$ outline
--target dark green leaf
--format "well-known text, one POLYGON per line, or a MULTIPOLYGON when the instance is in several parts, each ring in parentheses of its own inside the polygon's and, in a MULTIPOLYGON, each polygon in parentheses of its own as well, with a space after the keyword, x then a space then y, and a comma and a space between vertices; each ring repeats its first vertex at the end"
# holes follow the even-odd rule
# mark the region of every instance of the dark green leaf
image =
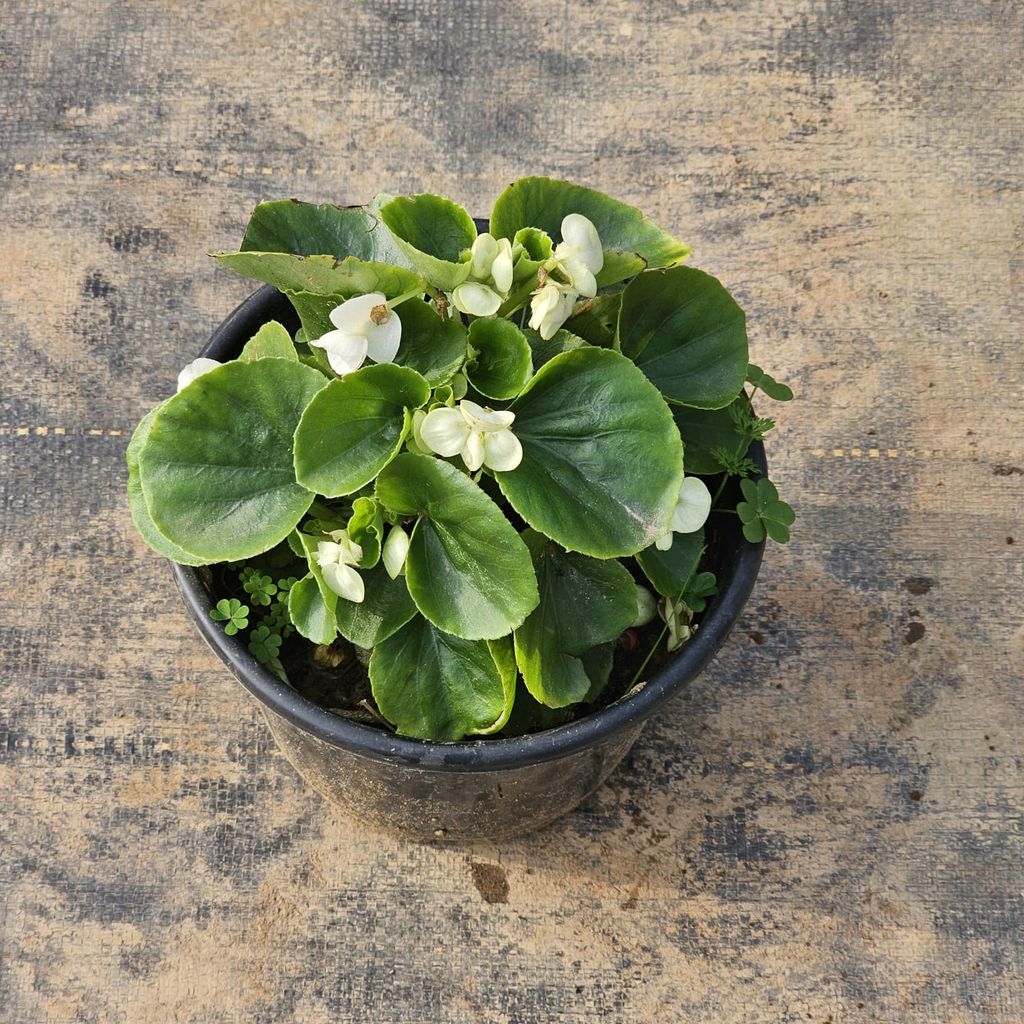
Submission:
POLYGON ((669 410, 659 394, 635 367, 618 353, 590 346, 558 355, 543 365, 511 407, 517 416, 512 428, 523 447, 523 461, 514 471, 496 474, 503 492, 526 522, 566 548, 603 558, 623 556, 642 550, 667 529, 682 480, 682 445, 669 410))
POLYGON ((342 600, 337 602, 336 614, 338 630, 353 644, 366 649, 371 649, 389 637, 411 619, 417 612, 403 576, 392 580, 382 564, 377 564, 374 568, 362 573, 365 591, 364 601, 360 603, 342 600))
POLYGON ((468 639, 497 639, 519 625, 537 603, 536 582, 528 550, 498 507, 463 473, 447 463, 426 456, 403 454, 394 459, 381 473, 377 481, 377 497, 386 508, 402 515, 420 515, 412 535, 406 566, 408 588, 420 612, 440 629, 468 639))
POLYGON ((298 362, 298 357, 295 347, 287 330, 278 321, 270 321, 262 326, 256 334, 247 342, 238 358, 242 362, 249 362, 264 358, 283 358, 298 362))
POLYGON ((203 374, 160 407, 140 458, 142 488, 152 520, 160 532, 201 559, 238 560, 262 553, 283 540, 310 506, 314 495, 296 482, 292 460, 292 439, 303 410, 326 382, 320 373, 299 363, 271 358, 249 363, 232 362, 203 374))
POLYGON ((297 480, 311 491, 330 497, 351 494, 370 482, 400 449, 410 422, 407 410, 422 406, 429 398, 429 385, 416 371, 391 364, 366 366, 328 384, 310 403, 301 418, 295 436, 295 474, 297 480))
POLYGON ((663 596, 675 598, 682 595, 695 575, 705 548, 704 528, 688 534, 673 534, 673 545, 666 551, 661 551, 653 545, 636 555, 637 561, 652 586, 663 596))
POLYGON ((299 633, 315 644, 323 645, 332 643, 336 636, 336 626, 333 612, 326 605, 316 579, 310 573, 292 586, 288 596, 288 611, 292 622, 299 633))
POLYGON ((467 353, 467 339, 465 329, 458 318, 442 319, 429 303, 413 299, 400 304, 394 310, 402 322, 401 344, 394 362, 419 372, 432 387, 448 382, 462 366, 467 353))
POLYGON ((777 381, 758 366, 751 363, 748 367, 746 380, 762 390, 767 396, 777 401, 791 401, 794 396, 792 390, 786 385, 777 381))
POLYGON ((741 396, 730 406, 714 410, 697 409, 683 406, 674 406, 672 412, 684 444, 684 463, 687 474, 716 474, 722 471, 722 466, 712 454, 713 449, 720 448, 743 455, 748 445, 745 436, 730 412, 734 405, 747 405, 746 397, 741 396))
POLYGON ((486 642, 466 640, 439 630, 418 614, 399 630, 375 646, 369 666, 373 696, 382 714, 393 723, 400 734, 438 741, 454 741, 475 730, 487 730, 503 715, 506 702, 502 676, 486 642))
POLYGON ((589 343, 604 348, 613 348, 622 298, 621 293, 606 295, 600 295, 579 305, 573 315, 566 321, 565 328, 589 343))
POLYGON ((516 659, 527 689, 538 700, 550 707, 562 707, 585 700, 593 684, 581 659, 591 648, 614 639, 630 626, 636 614, 636 587, 628 572, 616 561, 595 559, 573 552, 568 552, 535 531, 526 531, 522 537, 530 550, 538 582, 541 602, 514 633, 516 659))
POLYGON ((511 399, 520 393, 533 372, 531 349, 525 336, 511 321, 498 317, 475 319, 469 327, 469 345, 478 353, 467 367, 466 374, 470 383, 483 396, 498 401, 511 399))
POLYGON ((748 353, 744 313, 721 284, 709 275, 692 268, 678 267, 667 270, 642 273, 625 287, 619 319, 618 340, 622 352, 631 358, 668 399, 680 404, 710 409, 726 406, 739 395, 745 379, 748 353))
POLYGON ((393 198, 381 207, 380 216, 412 266, 435 287, 450 291, 467 279, 471 268, 468 251, 478 235, 473 220, 462 207, 444 198, 429 194, 393 198))
POLYGON ((531 349, 534 371, 538 370, 555 356, 565 352, 588 347, 589 343, 565 329, 560 329, 547 341, 543 340, 538 332, 526 326, 521 330, 531 349))

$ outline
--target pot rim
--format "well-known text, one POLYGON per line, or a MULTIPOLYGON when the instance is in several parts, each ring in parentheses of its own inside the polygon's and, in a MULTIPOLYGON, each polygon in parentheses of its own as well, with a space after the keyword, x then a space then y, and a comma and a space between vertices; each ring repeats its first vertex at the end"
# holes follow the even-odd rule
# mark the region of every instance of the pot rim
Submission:
MULTIPOLYGON (((727 638, 753 588, 766 544, 743 542, 720 591, 702 617, 699 629, 669 664, 616 701, 573 722, 526 736, 440 742, 404 737, 333 714, 301 695, 266 669, 236 639, 227 637, 209 614, 210 599, 197 569, 171 561, 172 571, 185 605, 205 639, 247 690, 275 714, 327 744, 370 758, 438 771, 496 771, 563 758, 650 717, 664 702, 704 669, 727 638)), ((268 284, 250 295, 221 323, 200 355, 224 360, 256 322, 265 322, 284 297, 268 284)), ((749 453, 764 474, 767 470, 763 445, 756 441, 749 453)))

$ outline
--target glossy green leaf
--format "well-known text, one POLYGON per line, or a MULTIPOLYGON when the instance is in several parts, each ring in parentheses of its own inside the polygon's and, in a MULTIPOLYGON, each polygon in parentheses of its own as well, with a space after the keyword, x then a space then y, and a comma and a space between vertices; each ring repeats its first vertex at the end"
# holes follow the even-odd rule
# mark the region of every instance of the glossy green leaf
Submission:
POLYGON ((198 557, 214 561, 244 559, 268 550, 286 537, 312 503, 314 495, 296 482, 292 460, 292 438, 304 409, 326 382, 320 373, 299 363, 271 358, 248 363, 230 362, 200 376, 160 408, 140 457, 141 483, 152 520, 161 533, 198 557))
POLYGON ((420 373, 432 387, 448 382, 463 365, 467 351, 467 332, 458 318, 441 319, 430 303, 413 299, 399 304, 394 311, 402 322, 401 343, 394 363, 405 366, 420 373))
POLYGON ((497 639, 486 641, 502 680, 503 694, 503 710, 497 719, 488 726, 470 730, 472 734, 490 735, 498 732, 505 727, 509 720, 515 701, 519 675, 514 653, 512 635, 497 639))
POLYGON ((604 558, 629 555, 643 549, 667 529, 682 480, 682 445, 670 412, 658 392, 628 360, 616 352, 590 347, 560 354, 543 365, 511 407, 517 417, 511 429, 523 445, 523 461, 514 471, 496 474, 503 493, 527 523, 568 549, 604 558))
POLYGON ((263 358, 282 358, 298 362, 297 352, 288 331, 278 321, 271 321, 261 326, 259 330, 244 346, 238 358, 242 362, 250 362, 263 358))
POLYGON ((606 253, 606 266, 598 275, 598 286, 605 286, 635 274, 644 266, 661 267, 673 265, 685 259, 693 250, 662 230, 638 209, 597 191, 565 181, 541 177, 527 177, 514 182, 496 200, 491 214, 490 231, 497 237, 513 238, 518 230, 525 227, 535 227, 544 230, 557 242, 561 237, 561 222, 570 213, 582 214, 595 225, 606 253), (624 258, 615 258, 616 253, 626 254, 624 258))
POLYGON ((593 684, 580 657, 594 647, 615 639, 631 625, 636 613, 636 587, 628 572, 616 560, 602 560, 566 551, 536 531, 526 531, 522 537, 530 551, 538 581, 541 602, 514 633, 516 660, 528 690, 540 702, 550 707, 562 707, 585 700, 593 684))
POLYGON ((366 366, 328 384, 311 402, 303 414, 295 435, 295 475, 300 484, 314 492, 329 497, 351 494, 370 482, 400 449, 411 420, 407 411, 423 405, 429 397, 429 387, 424 379, 413 370, 391 364, 366 366))
POLYGON ((675 598, 681 596, 696 573, 705 548, 705 535, 702 529, 688 534, 673 534, 673 546, 666 551, 658 550, 654 545, 637 554, 636 559, 647 578, 658 593, 663 596, 675 598))
MULTIPOLYGON (((681 406, 674 406, 673 415, 684 443, 685 459, 685 469, 688 474, 716 474, 722 472, 722 467, 710 453, 714 448, 722 448, 744 455, 746 438, 730 411, 730 406, 713 410, 707 410, 681 406)), ((742 397, 736 400, 747 406, 747 400, 742 397)))
POLYGON ((377 564, 374 568, 362 573, 365 591, 363 603, 341 600, 337 602, 336 615, 338 630, 353 644, 366 649, 371 649, 389 637, 409 621, 418 612, 402 575, 393 581, 382 564, 377 564))
POLYGON ((538 332, 526 326, 521 330, 530 345, 534 370, 538 370, 557 355, 565 352, 588 347, 590 343, 563 328, 557 331, 550 340, 544 341, 538 332))
POLYGON ((150 429, 161 406, 157 405, 145 416, 136 428, 127 446, 126 457, 128 471, 127 494, 130 513, 135 527, 149 546, 160 555, 182 564, 195 566, 207 564, 213 560, 199 558, 171 541, 161 533, 153 522, 146 504, 142 488, 139 467, 139 456, 148 438, 150 429))
POLYGON ((408 263, 377 215, 380 203, 392 197, 381 196, 368 207, 340 207, 330 204, 317 205, 292 199, 278 200, 259 204, 253 212, 240 248, 244 251, 289 253, 297 255, 330 255, 340 260, 350 256, 362 260, 408 267, 408 263))
POLYGON ((403 454, 394 459, 379 475, 376 487, 378 500, 394 513, 420 516, 413 531, 406 566, 408 588, 421 613, 441 630, 469 639, 497 639, 519 625, 538 602, 536 582, 528 550, 500 509, 467 475, 446 462, 426 456, 403 454))
POLYGON ((375 646, 368 666, 373 695, 380 712, 394 724, 399 734, 437 741, 455 741, 472 731, 488 729, 503 715, 506 701, 502 675, 486 642, 463 639, 441 631, 418 614, 398 631, 375 646))
POLYGON ((362 548, 363 556, 359 562, 359 568, 373 568, 380 560, 383 536, 383 517, 381 505, 374 498, 361 497, 354 500, 352 515, 347 525, 349 537, 362 548))
POLYGON ((478 235, 473 220, 461 206, 435 194, 395 197, 380 208, 380 216, 413 267, 435 287, 450 291, 467 279, 471 268, 468 251, 478 235))
POLYGON ((618 340, 621 351, 628 355, 670 401, 699 408, 716 409, 730 404, 741 392, 746 376, 748 352, 744 313, 718 280, 694 268, 678 267, 666 270, 646 272, 634 279, 624 290, 618 325, 618 340))
POLYGON ((332 643, 337 633, 334 614, 324 600, 320 586, 311 572, 292 586, 288 596, 288 608, 289 616, 296 629, 302 636, 316 644, 324 645, 332 643))
POLYGON ((509 400, 520 393, 532 374, 533 370, 530 346, 522 331, 506 318, 478 318, 470 324, 468 335, 469 344, 477 354, 467 366, 466 374, 469 381, 481 395, 494 400, 509 400))
POLYGON ((412 270, 381 263, 363 261, 350 256, 341 260, 329 255, 300 256, 286 253, 241 251, 234 253, 216 253, 212 255, 220 264, 246 277, 269 284, 285 292, 311 293, 332 298, 334 306, 345 298, 378 291, 390 298, 416 290, 426 291, 426 285, 422 277, 412 270))

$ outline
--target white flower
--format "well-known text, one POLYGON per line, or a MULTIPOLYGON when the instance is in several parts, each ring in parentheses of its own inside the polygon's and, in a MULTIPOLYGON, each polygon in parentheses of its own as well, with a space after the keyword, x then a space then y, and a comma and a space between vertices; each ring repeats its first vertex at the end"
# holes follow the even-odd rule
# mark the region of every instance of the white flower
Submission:
POLYGON ((674 532, 683 533, 691 533, 701 528, 706 521, 711 510, 712 498, 707 486, 698 477, 684 477, 680 488, 669 531, 657 538, 655 544, 658 550, 666 551, 672 547, 674 532))
POLYGON ((362 603, 365 595, 363 579, 353 567, 362 559, 362 548, 343 533, 339 531, 331 535, 336 537, 337 541, 321 541, 318 545, 316 559, 321 569, 325 582, 337 595, 355 603, 362 603))
POLYGON ((493 470, 501 472, 511 471, 521 463, 523 453, 521 444, 509 428, 516 418, 513 412, 486 409, 469 400, 462 400, 457 408, 441 406, 430 411, 420 423, 418 441, 429 450, 444 457, 460 455, 469 471, 474 472, 484 465, 493 470))
POLYGON ((476 237, 471 250, 471 275, 473 279, 458 285, 452 293, 452 304, 461 311, 476 316, 489 316, 496 313, 502 302, 508 296, 513 280, 513 256, 511 242, 507 239, 496 239, 487 232, 476 237))
POLYGON ((395 525, 390 531, 382 549, 382 560, 385 568, 391 579, 395 579, 405 571, 405 564, 410 544, 409 537, 401 526, 395 525))
POLYGON ((452 304, 462 312, 480 317, 493 315, 500 307, 502 300, 501 296, 490 287, 477 281, 466 281, 456 287, 452 293, 452 304))
POLYGON ((692 613, 687 605, 679 598, 674 599, 664 598, 659 602, 658 608, 659 614, 668 627, 667 651, 671 652, 677 649, 693 635, 695 629, 691 625, 692 613))
POLYGON ((553 256, 557 266, 569 279, 574 289, 581 295, 591 298, 597 295, 596 275, 603 267, 603 250, 598 233, 593 223, 581 214, 574 213, 566 216, 561 223, 562 241, 556 246, 553 256))
POLYGON ((324 349, 331 367, 340 377, 361 367, 367 357, 375 363, 392 363, 398 351, 401 335, 401 319, 388 307, 386 297, 381 293, 370 293, 347 300, 330 312, 330 320, 336 329, 310 341, 310 345, 324 349))
POLYGON ((545 284, 533 293, 529 326, 540 333, 543 340, 549 340, 559 329, 571 313, 578 294, 571 288, 548 278, 545 284))
POLYGON ((647 588, 637 585, 636 590, 637 612, 631 627, 641 627, 651 621, 657 615, 657 603, 652 593, 647 588))
POLYGON ((219 361, 202 357, 192 361, 181 370, 177 378, 177 391, 179 392, 198 377, 222 365, 219 361))

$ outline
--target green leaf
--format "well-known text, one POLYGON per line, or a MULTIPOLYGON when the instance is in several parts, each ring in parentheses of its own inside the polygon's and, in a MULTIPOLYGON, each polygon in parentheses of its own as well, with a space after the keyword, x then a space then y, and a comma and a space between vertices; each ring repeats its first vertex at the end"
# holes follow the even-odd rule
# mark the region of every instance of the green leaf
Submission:
POLYGON ((530 227, 518 229, 513 239, 513 248, 520 245, 524 247, 515 260, 513 280, 517 282, 522 282, 534 276, 542 265, 551 257, 553 250, 551 238, 542 230, 530 227))
POLYGON ((416 371, 391 364, 368 365, 326 385, 304 411, 295 434, 295 476, 301 485, 328 498, 351 494, 370 482, 399 451, 410 423, 408 410, 422 406, 429 397, 429 385, 416 371))
POLYGON ((595 225, 606 253, 606 265, 597 276, 599 286, 606 286, 638 272, 643 266, 662 267, 677 264, 686 258, 692 250, 662 230, 636 208, 611 198, 603 193, 565 181, 541 177, 527 177, 514 182, 496 200, 491 214, 490 231, 497 237, 513 238, 520 228, 533 227, 545 230, 555 241, 560 240, 562 219, 570 213, 582 214, 595 225), (618 260, 615 253, 627 254, 618 260))
POLYGON ((411 539, 406 568, 408 589, 422 614, 441 630, 468 639, 497 639, 519 625, 538 603, 536 582, 528 550, 500 509, 466 475, 448 463, 427 456, 400 454, 378 475, 376 495, 386 508, 401 515, 419 515, 411 539))
POLYGON ((371 292, 380 292, 390 298, 416 290, 426 291, 426 285, 422 277, 411 270, 382 263, 363 261, 350 256, 340 260, 330 255, 301 256, 286 253, 241 251, 234 253, 217 253, 211 254, 220 264, 249 278, 269 284, 287 293, 311 293, 330 298, 334 306, 346 298, 371 292))
POLYGON ((794 396, 792 390, 786 385, 777 381, 758 366, 749 364, 746 377, 747 381, 759 388, 769 397, 777 401, 791 401, 794 396))
POLYGON ((702 529, 688 534, 673 534, 673 547, 663 552, 653 545, 637 554, 636 559, 647 578, 660 595, 672 598, 681 596, 695 575, 705 548, 705 533, 702 529))
POLYGON ((142 488, 139 466, 139 457, 161 405, 157 405, 145 416, 136 428, 126 449, 126 458, 128 471, 127 496, 131 517, 136 528, 146 543, 156 552, 164 557, 182 564, 195 566, 207 564, 217 559, 202 559, 185 550, 162 534, 153 522, 147 506, 142 488))
POLYGON ((731 452, 739 451, 742 457, 749 443, 730 410, 737 404, 747 405, 747 399, 742 395, 731 405, 717 410, 707 410, 675 405, 672 410, 675 421, 683 440, 685 453, 685 469, 688 474, 718 474, 723 468, 711 452, 716 448, 723 448, 731 452))
POLYGON ((408 591, 404 576, 392 580, 381 563, 362 574, 365 591, 364 601, 360 603, 341 601, 337 602, 336 615, 338 629, 350 642, 362 648, 371 649, 389 637, 410 620, 418 611, 408 591))
POLYGON ((379 709, 400 734, 437 741, 455 741, 472 731, 489 729, 503 714, 506 702, 502 675, 486 642, 467 640, 441 631, 421 616, 416 617, 375 647, 369 663, 369 671, 373 695, 379 709))
MULTIPOLYGON (((328 537, 315 537, 300 531, 295 531, 295 535, 299 540, 310 574, 315 581, 319 590, 324 612, 333 622, 339 600, 338 595, 330 588, 325 579, 317 557, 319 542, 328 540, 328 537)), ((316 627, 322 629, 322 636, 326 631, 326 626, 322 626, 318 617, 316 621, 316 627)), ((326 643, 331 641, 316 641, 322 643, 326 643)))
POLYGON ((776 486, 766 478, 756 480, 744 479, 740 481, 741 492, 746 500, 739 503, 736 509, 742 523, 744 536, 752 543, 757 543, 764 539, 766 534, 778 543, 786 543, 789 539, 789 528, 795 520, 795 511, 786 503, 779 500, 776 486))
POLYGON ((413 267, 435 287, 449 292, 468 278, 471 268, 468 251, 477 237, 476 227, 471 217, 462 207, 444 198, 429 194, 395 197, 381 207, 380 216, 413 267))
POLYGON ((288 611, 292 622, 299 633, 315 644, 324 645, 332 643, 336 636, 336 628, 334 616, 325 603, 317 581, 311 573, 292 586, 288 595, 288 611))
POLYGON ((588 347, 560 354, 543 365, 511 407, 517 417, 511 429, 523 445, 523 461, 514 471, 496 474, 503 493, 527 523, 567 548, 602 558, 630 555, 648 546, 668 528, 682 479, 682 445, 670 411, 654 388, 628 360, 616 352, 588 347))
POLYGON ((340 207, 329 204, 317 205, 289 199, 261 203, 254 209, 240 249, 244 251, 289 253, 299 255, 330 255, 340 260, 350 255, 362 260, 408 267, 408 263, 377 216, 380 202, 391 198, 382 195, 368 207, 340 207))
POLYGON ((621 351, 633 360, 671 402, 713 410, 728 405, 739 395, 745 381, 748 352, 744 313, 721 284, 711 276, 693 268, 680 267, 641 274, 624 288, 617 338, 621 351))
POLYGON ((521 330, 530 345, 534 370, 538 370, 553 358, 561 353, 589 347, 589 343, 564 328, 559 330, 547 341, 543 340, 539 333, 528 327, 521 330))
POLYGON ((566 329, 591 344, 604 348, 614 348, 615 336, 622 297, 621 293, 600 295, 579 305, 572 315, 566 322, 566 329))
POLYGON ((383 517, 381 505, 374 498, 361 497, 354 500, 352 515, 347 525, 348 536, 363 549, 363 556, 359 562, 359 568, 374 568, 380 559, 383 535, 383 517))
POLYGON ((516 664, 512 637, 510 635, 499 639, 486 641, 491 654, 501 676, 504 702, 502 713, 490 726, 470 730, 473 734, 488 735, 496 733, 505 727, 508 722, 515 702, 518 677, 518 669, 516 664))
POLYGON ((263 358, 282 358, 298 362, 298 355, 288 331, 277 321, 270 321, 262 326, 254 336, 247 342, 238 358, 240 362, 250 362, 263 358))
POLYGON ((606 687, 613 667, 615 643, 611 642, 597 646, 584 653, 580 658, 591 684, 584 701, 586 703, 592 703, 599 697, 606 687))
POLYGON ((286 537, 310 506, 314 495, 295 481, 291 441, 304 409, 326 382, 318 371, 288 360, 268 358, 249 363, 232 362, 205 373, 165 403, 156 416, 140 458, 142 488, 152 520, 161 533, 198 557, 213 561, 244 559, 268 550, 286 537))
POLYGON ((401 344, 395 359, 396 364, 408 367, 420 373, 432 387, 448 382, 463 365, 467 351, 467 333, 458 318, 442 319, 429 303, 413 299, 399 304, 394 310, 402 322, 401 344))
POLYGON ((532 374, 533 370, 530 345, 523 333, 511 321, 497 317, 475 319, 470 326, 468 336, 469 344, 478 354, 467 366, 466 374, 469 381, 481 395, 494 400, 509 400, 520 393, 532 374))
POLYGON ((630 626, 636 614, 636 587, 628 572, 617 561, 597 559, 564 550, 540 534, 529 530, 522 535, 532 557, 541 598, 537 607, 514 633, 516 660, 528 690, 537 700, 550 707, 562 707, 585 700, 593 684, 580 657, 592 648, 614 639, 630 626))

